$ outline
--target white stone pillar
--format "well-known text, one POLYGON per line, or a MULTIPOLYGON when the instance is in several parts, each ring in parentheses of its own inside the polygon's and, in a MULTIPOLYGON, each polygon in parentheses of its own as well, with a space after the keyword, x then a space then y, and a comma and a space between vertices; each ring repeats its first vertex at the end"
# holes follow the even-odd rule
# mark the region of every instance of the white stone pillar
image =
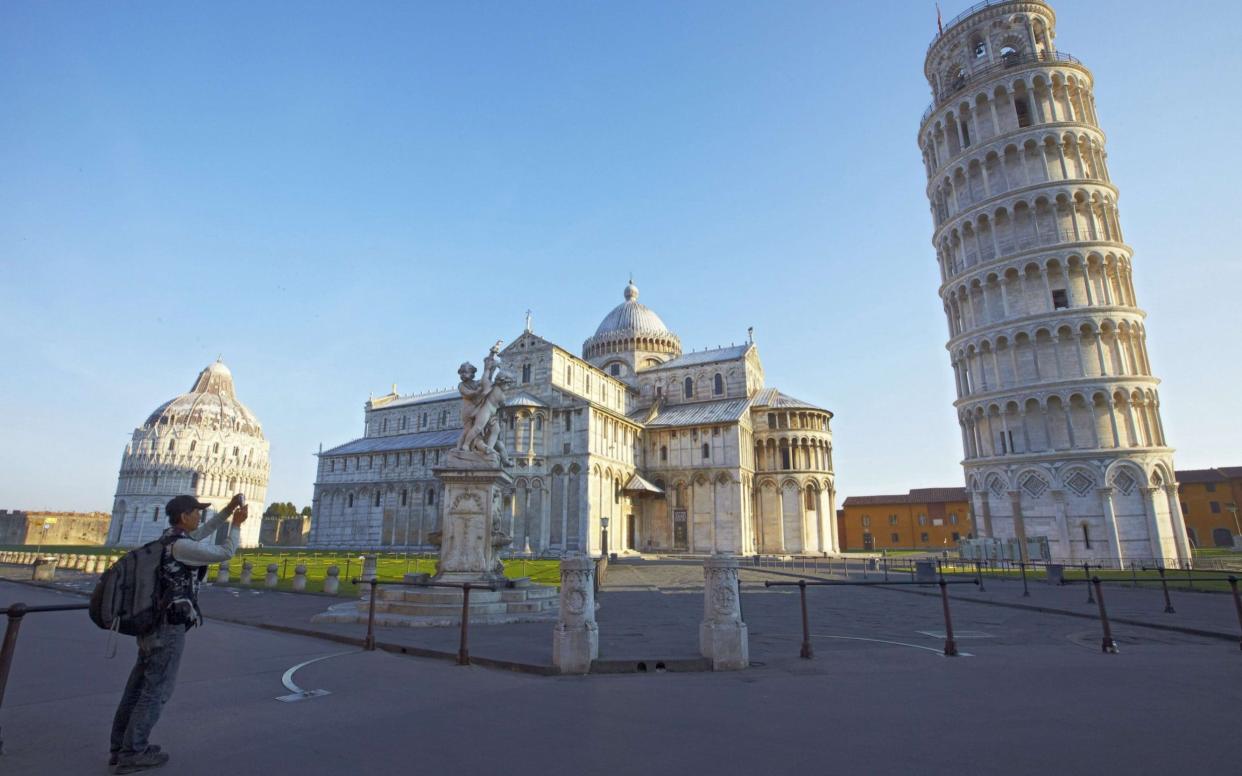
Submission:
POLYGON ((731 553, 716 553, 704 562, 705 585, 704 590, 704 617, 700 627, 700 651, 703 656, 712 659, 714 670, 742 670, 749 666, 747 625, 741 619, 739 595, 738 558, 731 553))
POLYGON ((1191 549, 1184 517, 1181 510, 1176 484, 1164 485, 1169 508, 1169 515, 1172 523, 1180 560, 1188 568, 1193 566, 1193 553, 1191 549))
POLYGON ((1112 501, 1113 487, 1102 487, 1098 489, 1101 497, 1106 526, 1108 531, 1108 538, 1111 545, 1111 558, 1120 568, 1124 568, 1124 554, 1122 550, 1119 532, 1112 501))
POLYGON ((278 572, 279 566, 275 563, 267 564, 265 579, 265 586, 268 588, 273 588, 277 587, 279 581, 278 572))
POLYGON ((1073 561, 1074 557, 1068 525, 1066 502, 1066 494, 1062 491, 1053 491, 1051 494, 1054 502, 1055 516, 1059 542, 1062 550, 1065 554, 1064 559, 1073 561))
POLYGON ((292 588, 293 592, 305 592, 307 583, 307 568, 305 564, 297 564, 295 567, 295 572, 292 583, 292 588))
POLYGON ((562 558, 559 620, 554 630, 553 647, 553 663, 562 674, 588 674, 592 660, 598 658, 598 627, 595 620, 594 583, 595 565, 593 559, 579 552, 570 552, 562 558))

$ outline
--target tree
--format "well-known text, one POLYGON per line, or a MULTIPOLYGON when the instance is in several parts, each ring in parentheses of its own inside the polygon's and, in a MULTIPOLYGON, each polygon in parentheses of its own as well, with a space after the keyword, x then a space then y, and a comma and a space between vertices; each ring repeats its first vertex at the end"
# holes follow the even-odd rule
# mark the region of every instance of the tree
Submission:
POLYGON ((302 517, 311 517, 312 513, 312 509, 309 505, 302 508, 301 513, 302 517))

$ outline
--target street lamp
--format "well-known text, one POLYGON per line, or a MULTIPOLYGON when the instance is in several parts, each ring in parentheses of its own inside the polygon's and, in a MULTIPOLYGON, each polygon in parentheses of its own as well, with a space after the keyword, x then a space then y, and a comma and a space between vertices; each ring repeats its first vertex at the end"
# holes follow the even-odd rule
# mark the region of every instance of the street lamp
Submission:
POLYGON ((605 516, 600 518, 601 532, 601 537, 602 553, 606 558, 608 555, 608 529, 610 518, 605 516))
POLYGON ((36 555, 41 554, 41 548, 52 525, 56 522, 56 518, 45 518, 41 526, 39 542, 37 544, 36 555))
POLYGON ((1234 536, 1238 536, 1242 535, 1242 529, 1239 528, 1239 520, 1238 515, 1239 507, 1236 502, 1226 502, 1225 506, 1228 511, 1232 513, 1235 524, 1234 536))

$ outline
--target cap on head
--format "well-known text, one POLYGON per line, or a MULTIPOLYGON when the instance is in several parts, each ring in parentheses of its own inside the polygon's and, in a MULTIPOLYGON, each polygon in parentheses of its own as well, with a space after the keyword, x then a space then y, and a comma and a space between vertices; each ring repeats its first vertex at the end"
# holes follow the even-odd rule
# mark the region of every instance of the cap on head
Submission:
POLYGON ((174 524, 179 520, 182 514, 190 512, 196 509, 200 509, 204 510, 209 508, 210 504, 198 501, 195 497, 188 495, 179 495, 170 500, 166 505, 165 510, 170 522, 174 524))

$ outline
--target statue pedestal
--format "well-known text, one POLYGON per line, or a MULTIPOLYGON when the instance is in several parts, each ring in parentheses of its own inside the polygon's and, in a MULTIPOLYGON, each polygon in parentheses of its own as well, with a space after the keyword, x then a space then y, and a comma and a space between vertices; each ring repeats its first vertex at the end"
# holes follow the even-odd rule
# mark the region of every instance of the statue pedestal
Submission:
POLYGON ((443 485, 440 557, 431 582, 486 584, 504 584, 503 566, 498 553, 512 541, 504 531, 501 508, 504 493, 512 489, 513 478, 499 468, 481 466, 477 468, 451 468, 435 469, 434 473, 443 485))
MULTIPOLYGON (((442 524, 439 534, 440 554, 436 572, 429 581, 455 584, 494 585, 496 590, 471 589, 468 615, 469 622, 483 624, 551 621, 557 616, 557 592, 554 587, 532 584, 529 579, 506 580, 499 553, 512 542, 504 531, 501 515, 502 495, 512 487, 512 478, 501 469, 482 464, 477 467, 463 466, 434 470, 443 485, 442 524)), ((375 624, 380 627, 440 627, 461 624, 463 590, 452 588, 379 585, 376 591, 375 624)), ((312 618, 312 622, 366 622, 369 614, 369 591, 365 590, 361 601, 339 604, 312 618)))

